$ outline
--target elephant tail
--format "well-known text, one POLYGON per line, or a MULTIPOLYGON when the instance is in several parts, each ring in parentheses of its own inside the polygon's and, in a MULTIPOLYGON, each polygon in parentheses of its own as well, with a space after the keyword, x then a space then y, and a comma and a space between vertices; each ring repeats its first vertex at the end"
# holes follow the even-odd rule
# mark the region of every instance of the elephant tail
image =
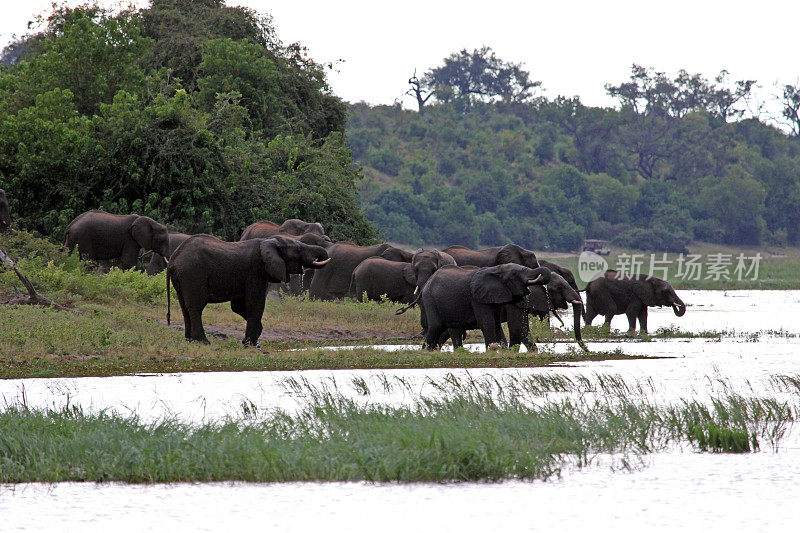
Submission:
POLYGON ((168 326, 171 325, 171 316, 170 312, 171 310, 170 283, 171 273, 171 269, 169 266, 166 270, 166 281, 167 303, 167 312, 166 317, 168 326))
POLYGON ((415 299, 404 307, 399 309, 395 312, 396 315, 400 315, 404 313, 415 306, 419 301, 422 296, 422 291, 419 291, 415 299))
POLYGON ((354 295, 360 302, 361 298, 361 295, 357 293, 357 289, 356 274, 354 270, 351 276, 351 279, 347 294, 350 295, 354 295))

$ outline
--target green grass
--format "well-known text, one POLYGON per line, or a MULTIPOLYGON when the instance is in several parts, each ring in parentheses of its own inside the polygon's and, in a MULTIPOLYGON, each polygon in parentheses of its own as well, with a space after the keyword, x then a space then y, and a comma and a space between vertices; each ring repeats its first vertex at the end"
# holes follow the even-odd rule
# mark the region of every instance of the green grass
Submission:
MULTIPOLYGON (((8 306, 0 314, 0 378, 115 375, 142 372, 174 372, 228 370, 280 370, 358 368, 488 367, 539 366, 555 362, 635 358, 618 351, 602 351, 590 353, 572 349, 565 354, 546 353, 522 354, 507 350, 479 354, 461 350, 454 352, 435 352, 416 350, 389 352, 365 346, 346 350, 330 350, 313 347, 293 348, 294 343, 279 342, 262 344, 263 351, 243 347, 240 342, 242 331, 233 331, 227 339, 211 338, 211 345, 185 342, 181 328, 171 328, 148 317, 148 308, 87 303, 72 311, 59 311, 29 306, 8 306)), ((217 309, 208 316, 213 319, 217 313, 224 318, 231 312, 217 309)), ((295 301, 291 304, 275 303, 292 308, 303 303, 295 301)), ((224 320, 219 319, 215 327, 222 327, 224 320)), ((241 320, 236 326, 243 328, 241 320)), ((328 301, 327 306, 337 305, 328 301)))
MULTIPOLYGON (((302 403, 299 412, 263 410, 251 402, 243 402, 241 416, 195 426, 172 419, 149 423, 110 412, 88 413, 74 406, 56 410, 36 410, 21 406, 7 407, 0 415, 0 482, 119 481, 136 483, 239 480, 256 482, 323 481, 444 482, 550 478, 568 464, 586 466, 597 453, 643 454, 678 446, 713 452, 748 452, 768 442, 775 449, 798 415, 797 388, 790 403, 729 393, 706 404, 686 399, 666 405, 656 404, 647 385, 628 383, 614 375, 578 380, 549 375, 508 380, 477 380, 450 375, 440 380, 428 380, 437 393, 418 397, 407 387, 415 402, 409 407, 394 407, 368 402, 372 387, 365 379, 354 379, 353 388, 361 394, 357 400, 345 396, 335 387, 312 386, 295 380, 286 382, 302 403), (547 398, 551 391, 576 393, 586 390, 602 391, 592 399, 584 394, 566 399, 547 398)), ((384 377, 382 389, 398 386, 384 377)))

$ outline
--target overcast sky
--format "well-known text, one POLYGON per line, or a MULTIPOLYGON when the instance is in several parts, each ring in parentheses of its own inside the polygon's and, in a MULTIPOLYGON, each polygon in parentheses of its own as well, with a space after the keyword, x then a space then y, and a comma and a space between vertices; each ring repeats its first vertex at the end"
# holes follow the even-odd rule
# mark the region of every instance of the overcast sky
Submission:
MULTIPOLYGON (((795 24, 800 20, 800 2, 769 0, 752 1, 674 0, 655 2, 636 0, 491 1, 487 2, 402 0, 394 2, 344 0, 334 1, 227 0, 228 5, 244 5, 273 16, 279 37, 286 43, 299 41, 308 47, 313 58, 323 62, 343 60, 329 78, 335 93, 348 101, 390 104, 400 98, 406 106, 414 107, 410 97, 403 97, 409 77, 416 67, 418 74, 441 63, 443 58, 453 52, 488 45, 504 60, 524 63, 534 79, 542 80, 545 96, 578 95, 588 105, 612 105, 604 90, 604 83, 625 81, 634 62, 673 74, 680 68, 712 77, 725 67, 734 79, 757 79, 761 87, 759 94, 764 98, 776 92, 775 83, 796 83, 800 75, 795 24)), ((1 0, 0 39, 4 47, 13 36, 26 33, 26 23, 49 6, 51 0, 1 0)), ((102 0, 101 5, 119 6, 118 0, 102 0)))

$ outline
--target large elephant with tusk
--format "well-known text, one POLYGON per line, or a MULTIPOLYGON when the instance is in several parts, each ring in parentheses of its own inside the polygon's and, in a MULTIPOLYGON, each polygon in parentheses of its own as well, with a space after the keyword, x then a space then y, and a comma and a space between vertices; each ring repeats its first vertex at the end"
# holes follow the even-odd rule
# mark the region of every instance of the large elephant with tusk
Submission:
POLYGON ((170 281, 175 287, 184 320, 185 335, 186 339, 208 343, 202 323, 202 312, 207 304, 230 301, 232 310, 247 321, 243 345, 256 345, 263 329, 261 323, 269 283, 287 282, 290 274, 301 274, 304 268, 322 268, 331 261, 324 247, 304 244, 298 240, 280 237, 233 242, 226 242, 209 235, 194 235, 180 245, 171 258, 167 270, 168 324, 170 320, 170 281))
POLYGON ((679 298, 671 284, 663 280, 642 274, 634 275, 625 275, 613 270, 607 270, 604 275, 588 283, 586 290, 585 322, 589 325, 596 316, 601 315, 605 316, 605 324, 609 329, 613 315, 626 314, 629 322, 629 335, 634 333, 637 319, 642 333, 647 333, 647 321, 648 307, 661 306, 671 306, 677 317, 682 317, 686 311, 686 304, 679 298))
MULTIPOLYGON (((508 322, 510 331, 522 332, 527 330, 527 314, 521 305, 533 286, 547 284, 550 280, 551 272, 545 268, 529 268, 515 264, 504 264, 499 266, 478 268, 472 267, 444 266, 435 272, 422 290, 420 304, 427 319, 424 347, 437 350, 449 334, 453 338, 454 348, 461 345, 464 330, 481 329, 487 347, 503 342, 501 325, 504 320, 508 322)), ((535 349, 531 342, 529 349, 535 349)))

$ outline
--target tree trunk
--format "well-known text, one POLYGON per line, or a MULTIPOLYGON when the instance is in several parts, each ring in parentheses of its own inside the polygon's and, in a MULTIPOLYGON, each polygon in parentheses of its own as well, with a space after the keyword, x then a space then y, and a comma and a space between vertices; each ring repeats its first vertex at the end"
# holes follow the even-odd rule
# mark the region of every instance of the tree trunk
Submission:
POLYGON ((7 303, 20 304, 39 305, 61 309, 63 308, 37 292, 28 278, 21 273, 16 266, 16 264, 8 255, 4 250, 0 249, 0 261, 9 268, 12 269, 23 284, 28 292, 27 297, 20 293, 7 303))

